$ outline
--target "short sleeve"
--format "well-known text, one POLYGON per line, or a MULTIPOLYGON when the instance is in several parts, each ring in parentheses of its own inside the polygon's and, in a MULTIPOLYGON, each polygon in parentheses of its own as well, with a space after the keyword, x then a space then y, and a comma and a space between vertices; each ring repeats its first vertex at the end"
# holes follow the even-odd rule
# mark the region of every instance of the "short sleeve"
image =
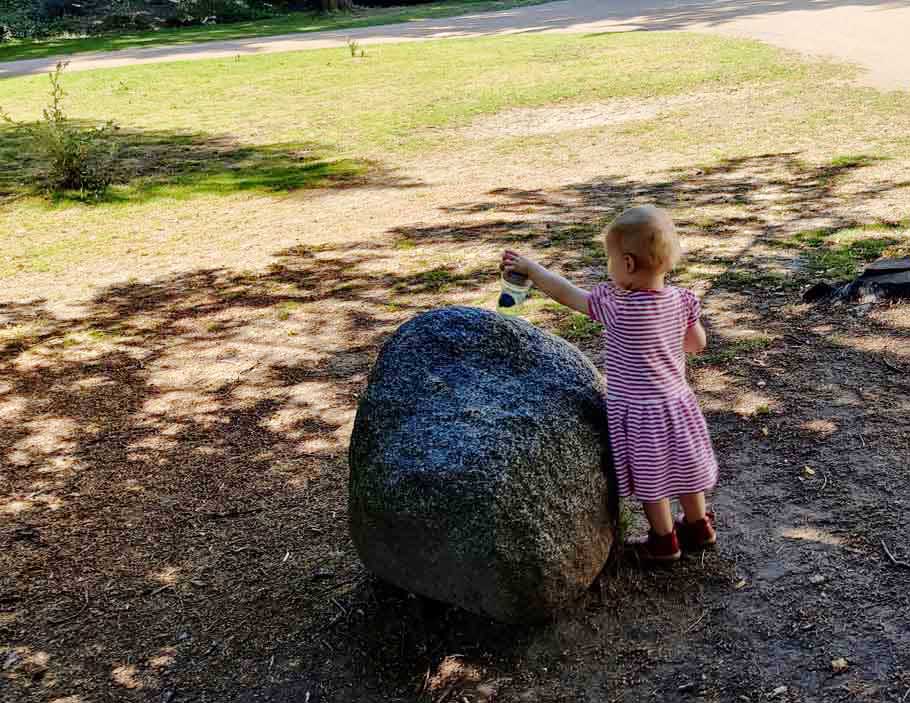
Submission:
POLYGON ((616 288, 611 284, 599 284, 592 289, 589 295, 588 302, 588 314, 590 318, 605 325, 611 323, 613 319, 616 303, 616 288))
POLYGON ((685 289, 681 289, 681 294, 685 316, 687 330, 693 327, 699 320, 701 312, 701 305, 699 300, 693 292, 685 289))

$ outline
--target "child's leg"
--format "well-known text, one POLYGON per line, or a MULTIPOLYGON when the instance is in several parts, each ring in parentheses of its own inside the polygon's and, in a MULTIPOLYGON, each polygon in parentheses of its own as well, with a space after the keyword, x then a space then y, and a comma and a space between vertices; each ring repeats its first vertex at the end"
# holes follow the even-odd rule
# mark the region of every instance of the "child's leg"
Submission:
POLYGON ((679 499, 684 511, 684 517, 677 521, 676 528, 683 549, 690 552, 694 552, 713 547, 717 539, 713 513, 706 512, 705 497, 703 492, 682 495, 679 499))
POLYGON ((686 521, 691 524, 693 524, 705 518, 706 512, 706 505, 704 492, 682 495, 680 495, 679 500, 684 512, 686 521))
POLYGON ((662 536, 666 535, 672 532, 674 527, 673 518, 668 498, 660 501, 643 503, 644 510, 652 531, 657 535, 662 536))
POLYGON ((642 565, 674 562, 680 559, 682 553, 674 526, 669 499, 664 499, 659 501, 643 503, 644 510, 651 528, 647 538, 630 541, 627 545, 633 548, 639 560, 642 565))

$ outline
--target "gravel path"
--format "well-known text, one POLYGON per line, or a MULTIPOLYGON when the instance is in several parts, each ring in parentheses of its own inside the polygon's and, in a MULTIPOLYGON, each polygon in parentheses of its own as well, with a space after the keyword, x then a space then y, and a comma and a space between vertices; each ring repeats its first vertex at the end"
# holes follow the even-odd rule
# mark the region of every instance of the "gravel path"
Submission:
MULTIPOLYGON (((70 70, 86 70, 134 64, 225 57, 247 54, 292 51, 343 46, 350 36, 365 44, 498 35, 520 32, 561 32, 578 33, 639 30, 697 30, 759 39, 788 49, 853 62, 867 69, 862 82, 884 89, 910 89, 910 52, 906 51, 906 39, 910 32, 910 1, 902 0, 891 2, 828 0, 745 0, 738 2, 715 0, 660 0, 643 7, 635 0, 568 0, 504 11, 349 30, 211 42, 188 45, 80 54, 70 57, 70 70)), ((59 60, 55 57, 0 63, 0 78, 47 72, 59 60)))

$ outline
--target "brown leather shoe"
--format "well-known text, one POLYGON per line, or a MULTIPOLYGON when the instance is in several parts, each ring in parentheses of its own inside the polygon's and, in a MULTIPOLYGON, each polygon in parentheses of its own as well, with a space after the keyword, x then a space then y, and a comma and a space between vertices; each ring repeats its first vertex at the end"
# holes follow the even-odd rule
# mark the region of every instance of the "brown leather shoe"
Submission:
POLYGON ((647 537, 629 541, 626 546, 632 550, 641 565, 645 566, 666 565, 671 565, 680 560, 682 553, 675 529, 668 534, 661 536, 649 531, 647 537))
POLYGON ((685 552, 698 552, 715 548, 717 540, 715 525, 715 514, 709 510, 704 518, 694 523, 688 523, 683 515, 678 516, 675 525, 675 530, 678 534, 681 547, 685 552))

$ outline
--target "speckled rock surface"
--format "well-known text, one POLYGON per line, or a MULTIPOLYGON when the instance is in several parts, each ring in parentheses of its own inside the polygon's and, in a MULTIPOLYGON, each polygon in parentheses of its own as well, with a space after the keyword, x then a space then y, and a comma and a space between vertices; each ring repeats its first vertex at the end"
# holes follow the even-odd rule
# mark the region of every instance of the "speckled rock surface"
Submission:
POLYGON ((612 504, 603 464, 607 460, 603 378, 576 348, 520 319, 508 318, 486 310, 460 307, 430 311, 402 325, 383 347, 359 406, 350 446, 350 515, 352 538, 365 565, 377 576, 400 587, 507 622, 544 621, 573 601, 591 584, 608 557, 613 540, 612 504))

